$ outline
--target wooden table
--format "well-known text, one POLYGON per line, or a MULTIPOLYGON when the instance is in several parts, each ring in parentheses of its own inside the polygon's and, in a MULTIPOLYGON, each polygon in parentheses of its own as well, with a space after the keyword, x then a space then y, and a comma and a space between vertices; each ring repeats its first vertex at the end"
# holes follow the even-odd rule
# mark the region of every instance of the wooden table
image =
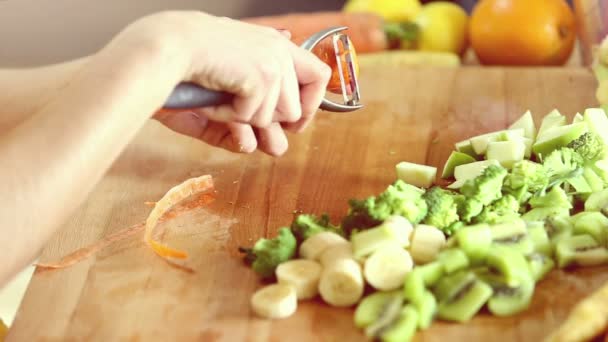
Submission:
MULTIPOLYGON (((276 159, 261 154, 237 155, 209 148, 199 142, 181 137, 151 121, 115 164, 88 200, 49 244, 41 257, 42 261, 55 260, 116 230, 143 221, 151 210, 143 202, 157 200, 171 187, 187 178, 208 173, 215 177, 218 192, 216 201, 207 207, 193 210, 165 223, 165 240, 169 245, 188 250, 197 273, 189 274, 168 266, 142 244, 142 235, 115 244, 96 255, 68 269, 35 273, 7 341, 357 341, 365 339, 352 323, 352 310, 331 308, 318 301, 301 303, 296 315, 273 323, 254 317, 248 306, 250 295, 259 285, 257 276, 241 262, 237 247, 250 245, 261 236, 273 236, 278 228, 290 224, 293 210, 319 214, 327 211, 336 222, 346 211, 348 198, 377 194, 395 179, 395 163, 404 160, 442 167, 455 142, 472 135, 503 128, 529 108, 537 118, 556 108, 569 116, 596 104, 594 97, 596 83, 589 71, 582 69, 511 69, 466 67, 457 69, 363 70, 361 81, 365 109, 351 114, 320 113, 311 127, 301 135, 291 137, 289 153, 276 159)), ((501 319, 482 314, 466 325, 435 323, 431 329, 417 335, 417 341, 438 341, 448 340, 537 341, 561 322, 574 303, 608 279, 607 268, 590 268, 570 273, 555 271, 538 286, 531 309, 519 315, 501 319)))

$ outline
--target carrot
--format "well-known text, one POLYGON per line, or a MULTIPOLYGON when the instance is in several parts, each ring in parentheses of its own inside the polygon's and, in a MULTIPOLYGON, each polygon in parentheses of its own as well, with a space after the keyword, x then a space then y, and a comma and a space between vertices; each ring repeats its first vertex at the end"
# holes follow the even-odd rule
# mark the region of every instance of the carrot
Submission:
MULTIPOLYGON (((332 71, 332 74, 327 86, 327 90, 331 92, 340 94, 342 92, 341 87, 340 69, 337 66, 337 62, 332 41, 330 38, 322 41, 311 51, 324 62, 329 65, 332 71)), ((345 80, 346 90, 349 93, 353 91, 349 86, 350 78, 347 69, 345 48, 340 41, 338 45, 339 52, 342 71, 345 80)), ((354 67, 355 77, 358 77, 359 67, 357 59, 356 50, 351 40, 350 45, 350 51, 354 67)))
POLYGON ((385 24, 383 19, 378 15, 371 13, 349 13, 338 11, 317 11, 319 12, 299 13, 292 13, 280 15, 255 17, 245 18, 240 20, 250 23, 280 29, 285 29, 290 31, 293 41, 299 43, 318 32, 331 27, 340 26, 345 26, 349 29, 345 32, 350 38, 359 53, 377 52, 388 48, 389 44, 387 36, 385 32, 385 24))

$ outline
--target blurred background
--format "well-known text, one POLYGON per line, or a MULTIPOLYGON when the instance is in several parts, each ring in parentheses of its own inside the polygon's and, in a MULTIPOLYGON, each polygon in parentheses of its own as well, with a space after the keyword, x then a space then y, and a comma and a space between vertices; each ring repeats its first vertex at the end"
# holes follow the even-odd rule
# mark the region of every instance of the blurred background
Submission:
MULTIPOLYGON (((88 0, 0 0, 0 66, 26 66, 57 62, 94 52, 126 25, 137 18, 147 14, 166 9, 193 9, 205 11, 215 15, 239 18, 321 11, 341 11, 347 4, 346 0, 286 0, 282 1, 254 0, 147 0, 134 1, 114 0, 95 1, 88 0)), ((398 3, 406 4, 412 0, 380 0, 367 2, 372 6, 384 6, 383 2, 399 12, 398 3)), ((470 14, 477 1, 473 0, 451 1, 470 14)), ((573 53, 568 62, 569 66, 580 62, 579 53, 573 53)), ((463 57, 463 63, 476 63, 469 50, 463 57)), ((435 1, 417 0, 422 6, 435 1)), ((572 0, 562 0, 572 6, 572 0)), ((528 0, 514 0, 522 3, 528 0)))

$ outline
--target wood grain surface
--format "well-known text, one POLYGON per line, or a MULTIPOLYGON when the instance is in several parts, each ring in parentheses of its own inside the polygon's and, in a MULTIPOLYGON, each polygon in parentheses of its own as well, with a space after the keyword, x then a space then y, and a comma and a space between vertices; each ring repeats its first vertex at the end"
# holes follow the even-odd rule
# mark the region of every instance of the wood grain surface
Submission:
MULTIPOLYGON (((379 193, 395 178, 394 164, 403 160, 441 167, 457 141, 473 135, 504 128, 529 108, 537 119, 555 107, 568 116, 596 104, 594 97, 596 82, 586 69, 511 69, 467 67, 454 69, 380 70, 362 70, 361 83, 365 108, 353 114, 321 113, 304 133, 290 137, 290 149, 284 157, 274 158, 262 154, 238 155, 210 148, 197 141, 178 136, 152 121, 125 151, 93 193, 49 244, 39 261, 51 261, 120 229, 143 221, 151 210, 144 202, 158 200, 168 189, 187 178, 209 173, 215 177, 217 200, 206 207, 193 210, 164 223, 164 242, 187 251, 197 272, 191 274, 172 268, 142 244, 142 234, 113 245, 94 256, 68 269, 35 273, 7 341, 364 341, 364 336, 353 324, 353 310, 332 308, 318 300, 301 303, 296 314, 287 319, 272 322, 256 318, 249 308, 249 296, 261 285, 257 277, 241 260, 236 248, 250 245, 261 236, 274 236, 278 228, 291 222, 294 210, 317 214, 328 213, 336 223, 347 210, 347 199, 379 193)), ((465 325, 436 322, 429 330, 417 335, 416 341, 538 341, 561 322, 573 304, 608 280, 608 268, 597 267, 571 272, 555 271, 539 284, 530 310, 513 317, 497 318, 483 313, 465 325)))

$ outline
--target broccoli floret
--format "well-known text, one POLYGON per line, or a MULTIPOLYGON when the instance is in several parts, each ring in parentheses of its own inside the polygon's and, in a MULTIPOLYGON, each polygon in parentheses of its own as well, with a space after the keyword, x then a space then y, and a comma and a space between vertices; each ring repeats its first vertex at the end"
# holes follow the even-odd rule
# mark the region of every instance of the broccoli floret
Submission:
POLYGON ((549 179, 548 174, 542 164, 527 160, 522 160, 515 163, 514 164, 510 172, 505 178, 504 185, 505 190, 515 192, 519 189, 524 188, 528 191, 533 193, 545 189, 548 185, 549 179))
POLYGON ((520 217, 519 211, 520 207, 518 200, 514 197, 510 195, 505 195, 486 206, 485 206, 481 213, 475 217, 475 222, 479 223, 496 224, 504 222, 508 222, 520 217))
POLYGON ((426 202, 422 197, 424 190, 406 183, 402 180, 398 180, 388 186, 386 190, 377 196, 372 196, 361 200, 352 198, 349 202, 349 211, 342 221, 341 225, 346 237, 350 236, 352 229, 364 229, 374 227, 380 224, 387 218, 392 215, 399 215, 404 217, 414 224, 418 223, 426 216, 428 208, 426 202))
POLYGON ((466 198, 465 203, 461 207, 462 213, 460 218, 466 222, 470 222, 472 218, 480 214, 484 206, 488 205, 502 196, 502 189, 504 180, 507 175, 507 170, 503 167, 499 165, 490 165, 484 169, 480 175, 472 179, 467 180, 459 190, 466 198))
POLYGON ((563 147, 553 151, 547 156, 543 162, 543 165, 549 177, 549 187, 558 186, 564 182, 578 177, 582 177, 583 169, 583 158, 571 148, 567 147, 563 147))
POLYGON ((447 229, 450 225, 459 220, 458 211, 458 203, 454 200, 454 195, 451 191, 445 190, 437 186, 434 186, 426 192, 423 196, 427 204, 428 210, 427 216, 424 219, 424 223, 435 227, 442 230, 447 229))
POLYGON ((553 187, 550 191, 545 194, 541 196, 535 196, 530 199, 529 203, 532 208, 547 207, 553 207, 572 208, 571 199, 561 187, 553 187))
POLYGON ((278 229, 278 235, 272 239, 262 238, 257 241, 252 248, 246 248, 240 247, 239 251, 245 254, 245 261, 251 264, 253 270, 257 273, 264 279, 269 279, 274 277, 276 267, 281 263, 291 259, 296 254, 297 243, 296 239, 291 230, 286 227, 278 229))
POLYGON ((605 146, 603 141, 595 132, 588 131, 577 138, 568 144, 567 147, 572 149, 582 157, 585 162, 592 162, 598 160, 604 156, 605 150, 605 146))
POLYGON ((291 225, 291 229, 297 240, 301 242, 314 235, 321 232, 328 231, 341 235, 344 235, 340 227, 335 226, 330 223, 330 219, 328 215, 324 214, 319 217, 311 214, 299 214, 294 220, 291 225))

